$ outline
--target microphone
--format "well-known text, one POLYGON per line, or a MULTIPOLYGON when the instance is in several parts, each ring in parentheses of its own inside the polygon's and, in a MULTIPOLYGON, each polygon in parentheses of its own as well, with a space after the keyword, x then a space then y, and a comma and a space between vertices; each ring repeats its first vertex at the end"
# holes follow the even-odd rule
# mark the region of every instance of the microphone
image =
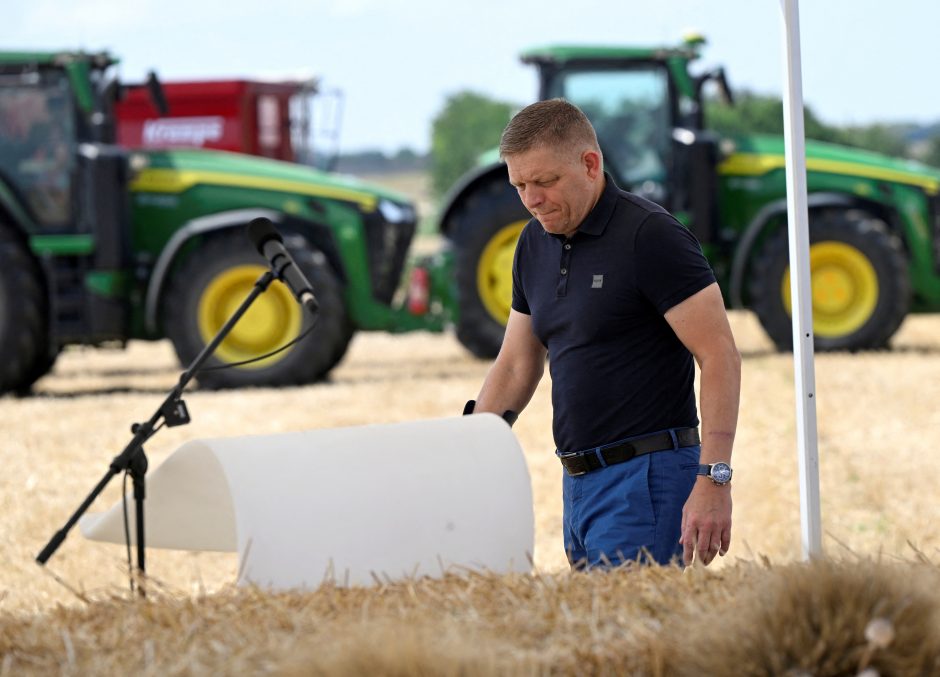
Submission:
POLYGON ((301 271, 283 243, 283 238, 269 218, 259 217, 252 220, 247 227, 248 237, 261 255, 269 262, 276 277, 285 283, 291 291, 299 303, 315 316, 319 309, 319 304, 314 295, 312 286, 301 271))

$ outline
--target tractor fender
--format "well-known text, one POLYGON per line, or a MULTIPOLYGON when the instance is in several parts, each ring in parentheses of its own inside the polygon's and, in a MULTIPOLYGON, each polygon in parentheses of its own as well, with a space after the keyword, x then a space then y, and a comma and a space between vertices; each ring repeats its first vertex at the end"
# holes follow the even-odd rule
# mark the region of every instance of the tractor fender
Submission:
POLYGON ((283 234, 296 233, 302 236, 309 244, 322 252, 333 271, 344 285, 347 281, 344 266, 331 232, 328 226, 271 209, 256 208, 225 211, 196 218, 187 222, 173 234, 161 252, 151 274, 146 293, 144 314, 145 328, 148 334, 157 335, 160 304, 169 273, 183 246, 194 237, 243 227, 254 218, 265 217, 283 228, 283 234))
MULTIPOLYGON (((735 308, 744 308, 743 300, 744 278, 748 262, 757 241, 774 217, 787 215, 787 200, 782 198, 765 204, 749 223, 738 242, 732 261, 730 276, 730 307, 735 308)), ((807 196, 807 209, 815 209, 823 207, 843 207, 856 206, 861 203, 852 196, 839 193, 814 193, 807 196)))
POLYGON ((165 284, 173 263, 183 246, 192 238, 212 232, 226 230, 243 226, 255 218, 266 217, 276 224, 281 222, 283 214, 275 210, 263 209, 241 209, 222 212, 193 219, 187 222, 171 236, 158 257, 149 279, 145 300, 145 329, 150 334, 156 334, 160 301, 165 284))
POLYGON ((479 166, 463 175, 460 179, 447 193, 442 200, 443 207, 440 213, 438 228, 441 233, 452 238, 451 227, 451 220, 454 214, 462 204, 468 195, 472 194, 479 186, 495 178, 508 181, 508 169, 503 161, 479 166))

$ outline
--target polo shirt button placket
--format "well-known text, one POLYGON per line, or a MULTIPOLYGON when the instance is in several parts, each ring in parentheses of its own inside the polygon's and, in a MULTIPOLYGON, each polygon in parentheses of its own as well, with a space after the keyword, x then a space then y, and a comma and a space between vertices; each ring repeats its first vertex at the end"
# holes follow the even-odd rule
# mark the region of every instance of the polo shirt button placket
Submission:
POLYGON ((567 289, 568 272, 570 265, 570 254, 571 246, 570 242, 565 242, 562 251, 560 269, 560 277, 556 289, 556 297, 562 297, 567 295, 567 289))

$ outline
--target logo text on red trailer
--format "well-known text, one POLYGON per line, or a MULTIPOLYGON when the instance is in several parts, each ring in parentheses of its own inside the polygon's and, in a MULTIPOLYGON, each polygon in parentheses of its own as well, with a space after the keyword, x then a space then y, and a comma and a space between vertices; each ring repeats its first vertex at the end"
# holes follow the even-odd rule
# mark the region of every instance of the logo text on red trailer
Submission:
POLYGON ((199 117, 187 117, 152 119, 144 121, 142 140, 144 145, 149 147, 160 146, 187 146, 202 147, 208 142, 218 142, 223 138, 225 119, 220 116, 201 116, 199 117))

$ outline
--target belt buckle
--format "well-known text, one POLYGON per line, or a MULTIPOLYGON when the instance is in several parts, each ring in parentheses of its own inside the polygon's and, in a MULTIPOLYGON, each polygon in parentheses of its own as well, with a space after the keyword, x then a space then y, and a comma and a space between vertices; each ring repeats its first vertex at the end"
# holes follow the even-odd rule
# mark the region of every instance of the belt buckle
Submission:
POLYGON ((564 452, 558 454, 559 459, 561 460, 562 464, 569 476, 574 477, 581 476, 587 474, 588 470, 586 469, 575 472, 571 471, 565 463, 565 459, 580 457, 584 457, 584 454, 580 452, 564 452))

